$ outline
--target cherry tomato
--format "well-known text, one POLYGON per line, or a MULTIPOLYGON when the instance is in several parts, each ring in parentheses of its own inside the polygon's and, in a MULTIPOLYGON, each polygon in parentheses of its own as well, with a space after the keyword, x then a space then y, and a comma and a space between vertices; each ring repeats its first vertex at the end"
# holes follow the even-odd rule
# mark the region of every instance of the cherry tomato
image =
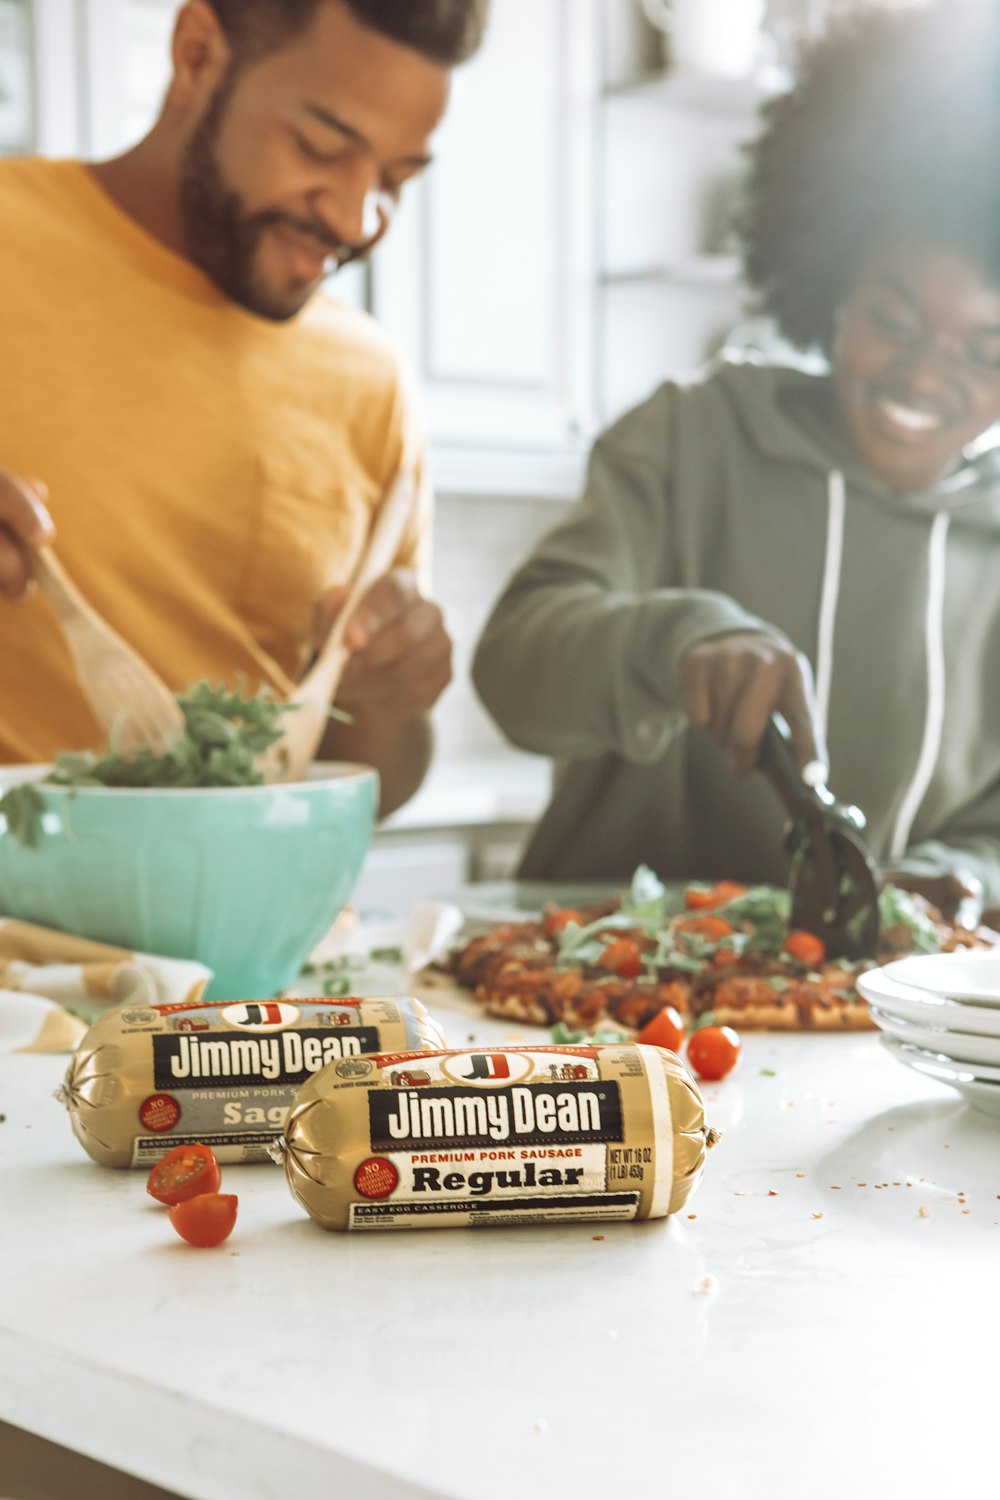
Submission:
POLYGON ((747 886, 735 882, 719 881, 707 889, 689 888, 685 891, 684 899, 687 909, 709 909, 723 905, 746 894, 747 886))
POLYGON ((604 949, 598 962, 602 968, 609 969, 627 979, 634 979, 640 974, 642 966, 642 957, 640 948, 633 939, 622 937, 613 941, 604 949))
POLYGON ((680 919, 675 924, 675 931, 688 933, 701 937, 710 942, 717 941, 724 937, 732 934, 734 930, 733 925, 720 916, 703 916, 680 919))
POLYGON ((161 1203, 171 1206, 202 1194, 218 1192, 221 1181, 221 1171, 214 1153, 206 1146, 200 1143, 180 1145, 172 1149, 152 1168, 147 1181, 147 1192, 161 1203))
POLYGON ((782 946, 784 951, 810 969, 818 968, 825 961, 826 951, 822 940, 813 934, 803 930, 794 930, 789 933, 782 946))
POLYGON ((210 1192, 188 1199, 173 1206, 169 1211, 170 1222, 178 1234, 191 1245, 207 1248, 219 1245, 229 1236, 236 1222, 238 1205, 238 1196, 210 1192))
POLYGON ((684 1035, 684 1027, 681 1015, 674 1007, 666 1006, 639 1031, 636 1039, 638 1043, 662 1047, 676 1053, 680 1051, 684 1035))
POLYGON ((735 1030, 727 1027, 705 1027, 695 1032, 690 1038, 687 1045, 687 1060, 698 1077, 707 1081, 716 1081, 722 1079, 735 1067, 740 1055, 740 1040, 735 1030))
POLYGON ((550 907, 544 912, 542 926, 544 935, 551 938, 559 935, 568 926, 572 924, 583 925, 581 914, 576 909, 550 907))

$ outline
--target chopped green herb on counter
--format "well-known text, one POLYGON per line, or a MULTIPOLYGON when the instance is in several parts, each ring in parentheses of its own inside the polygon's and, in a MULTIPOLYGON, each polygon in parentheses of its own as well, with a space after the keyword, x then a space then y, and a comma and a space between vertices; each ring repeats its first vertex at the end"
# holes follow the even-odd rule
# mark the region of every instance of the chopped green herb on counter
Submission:
POLYGON ((575 1046, 604 1045, 615 1045, 632 1041, 634 1037, 629 1033, 621 1029, 613 1027, 599 1027, 596 1031, 574 1030, 568 1027, 565 1022, 560 1022, 551 1028, 551 1040, 553 1044, 575 1046))

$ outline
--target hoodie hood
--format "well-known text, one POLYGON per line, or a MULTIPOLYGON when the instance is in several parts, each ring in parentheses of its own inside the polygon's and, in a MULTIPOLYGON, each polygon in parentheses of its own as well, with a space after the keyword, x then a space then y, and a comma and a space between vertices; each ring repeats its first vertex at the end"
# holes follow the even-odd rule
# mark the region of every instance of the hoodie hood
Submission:
POLYGON ((731 403, 747 444, 770 457, 802 464, 826 476, 835 471, 842 473, 849 489, 862 491, 891 512, 932 516, 946 510, 958 522, 1000 532, 1000 437, 985 434, 975 455, 963 459, 959 466, 932 488, 924 491, 901 492, 888 489, 865 468, 849 441, 830 421, 834 400, 831 377, 787 366, 773 366, 727 355, 713 370, 713 382, 731 403))

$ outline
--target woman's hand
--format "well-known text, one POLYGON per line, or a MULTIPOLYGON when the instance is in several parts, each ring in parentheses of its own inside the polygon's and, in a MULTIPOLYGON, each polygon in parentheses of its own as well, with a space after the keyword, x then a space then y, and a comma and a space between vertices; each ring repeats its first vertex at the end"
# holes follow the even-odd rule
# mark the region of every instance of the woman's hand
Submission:
POLYGON ((981 882, 972 874, 964 871, 933 876, 920 876, 894 871, 890 868, 883 872, 884 882, 922 897, 939 912, 944 921, 968 929, 975 929, 983 919, 983 892, 981 882))
POLYGON ((28 555, 32 548, 51 544, 54 538, 54 527, 45 504, 48 497, 47 487, 40 481, 21 478, 0 469, 0 595, 15 603, 27 598, 33 586, 28 555))
POLYGON ((788 724, 795 756, 801 771, 817 765, 816 780, 825 779, 828 757, 817 713, 811 668, 805 656, 762 633, 736 632, 707 639, 690 648, 680 664, 680 685, 686 711, 692 723, 707 730, 730 753, 736 772, 747 775, 757 764, 762 739, 771 714, 779 712, 788 724))

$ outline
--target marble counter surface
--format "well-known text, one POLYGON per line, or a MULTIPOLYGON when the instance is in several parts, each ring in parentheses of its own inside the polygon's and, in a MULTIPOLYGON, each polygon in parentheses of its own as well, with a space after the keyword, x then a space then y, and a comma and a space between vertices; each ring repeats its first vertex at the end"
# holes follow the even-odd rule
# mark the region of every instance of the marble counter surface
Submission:
MULTIPOLYGON (((687 1211, 666 1223, 348 1237, 324 1233, 299 1213, 277 1167, 226 1168, 224 1186, 241 1197, 234 1238, 212 1253, 185 1248, 144 1192, 143 1174, 104 1172, 85 1159, 52 1095, 66 1060, 15 1055, 0 1059, 0 1418, 198 1500, 282 1500, 306 1494, 366 1500, 429 1496, 463 1499, 695 1495, 721 1500, 795 1500, 995 1493, 995 1368, 1000 1328, 1000 1127, 892 1061, 873 1035, 747 1038, 738 1073, 707 1091, 708 1118, 726 1132, 687 1211)), ((450 1012, 442 1016, 452 1041, 514 1041, 509 1027, 450 1012)))

